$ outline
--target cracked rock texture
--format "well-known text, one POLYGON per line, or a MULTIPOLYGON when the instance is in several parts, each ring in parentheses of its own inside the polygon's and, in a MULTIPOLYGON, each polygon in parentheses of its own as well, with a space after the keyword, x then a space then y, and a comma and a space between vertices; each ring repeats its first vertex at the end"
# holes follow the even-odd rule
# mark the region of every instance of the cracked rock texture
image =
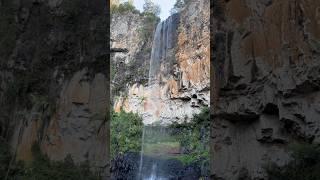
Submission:
POLYGON ((129 88, 135 84, 139 84, 144 85, 148 82, 148 77, 149 61, 151 54, 152 43, 153 37, 153 32, 156 25, 160 19, 149 20, 146 16, 138 12, 125 11, 120 13, 112 13, 110 28, 111 36, 111 47, 121 49, 125 52, 112 53, 111 74, 112 81, 111 85, 112 91, 112 95, 119 97, 123 96, 127 93, 129 88))
POLYGON ((213 33, 212 66, 214 73, 212 92, 212 113, 213 121, 211 130, 212 136, 212 178, 229 180, 238 179, 268 179, 264 167, 267 163, 274 162, 278 165, 282 165, 289 161, 288 146, 292 143, 304 141, 310 143, 318 144, 320 139, 320 63, 319 59, 320 55, 320 1, 310 0, 273 1, 269 0, 258 1, 252 0, 232 0, 228 1, 216 1, 211 4, 214 18, 212 22, 213 33))
POLYGON ((107 179, 109 175, 108 123, 106 117, 108 86, 108 80, 109 67, 106 62, 107 55, 106 38, 106 2, 98 0, 49 0, 45 1, 29 0, 1 0, 0 7, 0 64, 0 131, 1 137, 9 141, 17 160, 30 161, 33 157, 31 149, 34 143, 39 144, 41 151, 52 160, 63 160, 67 155, 71 155, 75 163, 88 161, 92 169, 107 179))

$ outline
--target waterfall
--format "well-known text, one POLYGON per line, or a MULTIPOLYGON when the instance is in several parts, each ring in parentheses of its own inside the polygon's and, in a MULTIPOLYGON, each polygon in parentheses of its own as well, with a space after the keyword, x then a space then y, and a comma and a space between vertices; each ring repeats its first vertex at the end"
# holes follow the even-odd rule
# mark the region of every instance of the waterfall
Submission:
MULTIPOLYGON (((140 158, 138 180, 146 178, 143 173, 143 162, 145 138, 146 125, 159 121, 159 117, 161 113, 161 93, 160 88, 161 78, 167 75, 175 60, 175 53, 174 48, 176 43, 177 35, 177 31, 179 16, 178 14, 174 14, 167 19, 167 20, 160 22, 157 26, 154 36, 152 47, 150 62, 149 74, 148 85, 149 96, 146 101, 147 107, 143 116, 143 122, 144 124, 142 137, 140 158)), ((156 164, 153 164, 151 176, 146 179, 164 179, 156 176, 157 168, 158 168, 156 164)))
POLYGON ((144 147, 145 133, 145 125, 143 125, 143 131, 142 135, 141 148, 140 156, 139 169, 138 178, 141 179, 142 175, 142 171, 143 159, 144 147))
POLYGON ((156 172, 157 166, 156 164, 153 164, 152 170, 150 178, 147 179, 150 180, 156 180, 157 176, 156 172))
POLYGON ((178 18, 178 14, 174 14, 164 21, 159 23, 157 26, 154 37, 152 48, 150 63, 149 76, 149 85, 154 84, 153 80, 159 80, 159 75, 161 75, 161 69, 160 67, 162 63, 168 63, 168 61, 172 61, 173 60, 170 56, 170 52, 174 49, 176 41, 177 30, 178 22, 177 24, 178 18))
POLYGON ((160 84, 162 83, 162 79, 168 75, 172 69, 175 62, 175 50, 177 38, 177 31, 179 18, 179 14, 174 14, 164 21, 159 23, 156 29, 153 41, 150 62, 149 74, 148 85, 149 96, 147 99, 147 109, 145 109, 144 122, 146 124, 151 124, 159 120, 161 103, 162 97, 160 84))

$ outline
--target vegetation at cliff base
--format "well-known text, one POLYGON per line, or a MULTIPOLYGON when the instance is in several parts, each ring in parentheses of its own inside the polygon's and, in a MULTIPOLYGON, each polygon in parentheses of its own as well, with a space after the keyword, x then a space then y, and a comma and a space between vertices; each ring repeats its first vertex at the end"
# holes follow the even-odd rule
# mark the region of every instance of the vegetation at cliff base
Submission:
POLYGON ((141 148, 141 144, 142 134, 143 125, 142 118, 137 114, 130 112, 128 113, 122 110, 118 113, 116 112, 112 112, 111 117, 111 156, 114 157, 118 154, 123 154, 129 152, 140 152, 141 148))
POLYGON ((204 164, 208 165, 209 161, 209 147, 210 121, 210 113, 209 108, 204 108, 199 114, 195 114, 192 120, 188 122, 186 121, 182 123, 174 123, 171 125, 172 131, 172 136, 176 137, 180 144, 182 151, 182 155, 178 158, 185 164, 197 163, 204 164))
POLYGON ((320 178, 320 146, 318 145, 306 144, 298 144, 293 146, 292 147, 292 160, 286 165, 281 167, 274 164, 269 165, 267 168, 268 175, 270 180, 319 180, 320 178))
POLYGON ((209 161, 210 157, 209 152, 210 117, 209 108, 203 108, 199 114, 194 114, 191 120, 187 118, 184 122, 176 122, 168 126, 164 126, 156 122, 153 124, 145 127, 144 155, 152 157, 157 157, 162 159, 166 159, 177 160, 181 162, 184 167, 192 167, 201 170, 201 177, 209 177, 209 161))
POLYGON ((100 178, 92 173, 89 166, 88 162, 83 163, 79 166, 74 163, 71 156, 67 156, 64 161, 52 161, 45 155, 41 152, 39 146, 35 143, 32 148, 33 158, 32 162, 26 164, 21 161, 16 162, 12 159, 12 155, 10 152, 9 145, 2 141, 0 143, 0 179, 7 180, 69 180, 99 180, 100 178))

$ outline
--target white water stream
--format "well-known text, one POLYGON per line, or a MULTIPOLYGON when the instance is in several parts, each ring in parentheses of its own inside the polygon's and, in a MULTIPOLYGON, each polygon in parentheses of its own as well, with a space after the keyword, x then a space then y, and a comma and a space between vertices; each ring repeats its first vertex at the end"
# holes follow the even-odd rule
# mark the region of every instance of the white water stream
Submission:
POLYGON ((174 36, 176 35, 177 23, 174 16, 170 16, 168 19, 158 24, 156 29, 153 41, 150 63, 149 75, 148 84, 149 96, 146 100, 147 107, 143 120, 144 125, 141 146, 140 160, 139 165, 138 180, 164 180, 169 179, 164 177, 157 177, 157 172, 158 166, 155 161, 152 166, 151 176, 145 175, 143 170, 144 160, 144 150, 146 130, 145 125, 153 123, 158 121, 160 112, 161 103, 160 82, 161 76, 164 72, 162 67, 164 63, 171 63, 167 61, 172 61, 172 58, 168 59, 169 50, 172 51, 175 46, 174 36))

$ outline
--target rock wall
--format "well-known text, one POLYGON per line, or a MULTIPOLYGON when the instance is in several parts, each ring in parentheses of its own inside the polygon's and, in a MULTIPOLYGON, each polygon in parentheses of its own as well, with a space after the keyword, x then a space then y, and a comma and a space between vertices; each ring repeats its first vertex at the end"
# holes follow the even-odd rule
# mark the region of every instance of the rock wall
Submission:
POLYGON ((133 11, 126 11, 122 12, 118 12, 112 13, 111 23, 110 27, 111 37, 111 47, 122 51, 124 52, 112 53, 111 73, 112 83, 111 82, 112 94, 115 97, 120 97, 125 96, 128 92, 128 87, 137 84, 146 85, 148 81, 149 60, 150 58, 152 45, 153 33, 155 27, 159 20, 158 18, 146 16, 139 12, 133 11))
POLYGON ((212 90, 212 103, 213 121, 211 130, 212 134, 212 179, 268 179, 264 167, 271 162, 282 165, 289 161, 289 145, 296 142, 319 143, 319 125, 320 86, 319 35, 320 21, 319 16, 320 2, 315 0, 272 1, 268 0, 261 1, 247 0, 231 0, 229 1, 215 1, 211 3, 214 17, 212 21, 213 36, 212 63, 214 75, 212 90))
MULTIPOLYGON (((115 111, 120 111, 121 107, 126 111, 131 111, 136 112, 145 117, 145 123, 149 124, 154 122, 154 120, 147 120, 148 112, 152 108, 149 99, 156 97, 160 100, 157 106, 157 118, 162 124, 167 124, 173 121, 182 121, 186 119, 190 119, 194 113, 198 113, 202 107, 209 106, 210 100, 209 94, 210 80, 209 51, 210 53, 209 22, 209 1, 194 1, 188 1, 187 6, 179 13, 179 18, 175 17, 168 18, 166 25, 162 26, 169 26, 161 31, 162 32, 171 28, 175 28, 176 33, 172 33, 173 48, 163 49, 159 49, 160 47, 154 47, 154 51, 159 51, 166 52, 159 65, 159 70, 160 74, 157 76, 160 80, 160 85, 156 91, 152 90, 146 83, 142 84, 138 82, 127 85, 128 93, 124 96, 118 97, 114 104, 115 111)), ((144 60, 149 66, 151 58, 151 48, 149 54, 146 54, 144 60)), ((152 39, 147 43, 152 45, 152 39)), ((138 59, 133 59, 132 62, 138 61, 138 59)), ((129 52, 134 51, 129 48, 129 52)), ((143 53, 142 48, 139 53, 143 53)), ((167 37, 163 36, 160 40, 167 37)), ((148 66, 147 73, 150 70, 148 66)), ((154 43, 158 43, 157 39, 154 43)), ((154 25, 154 30, 157 28, 154 25)))
POLYGON ((38 1, 34 0, 2 0, 0 4, 1 13, 0 24, 1 59, 0 76, 0 101, 1 107, 0 124, 0 136, 10 141, 12 148, 17 160, 32 161, 32 146, 37 143, 43 152, 52 160, 62 160, 69 154, 77 164, 88 160, 93 170, 107 178, 109 173, 109 148, 108 134, 109 129, 106 117, 108 104, 107 97, 109 93, 109 66, 107 62, 107 40, 105 36, 107 32, 106 2, 97 0, 75 0, 71 1, 59 0, 38 1))

